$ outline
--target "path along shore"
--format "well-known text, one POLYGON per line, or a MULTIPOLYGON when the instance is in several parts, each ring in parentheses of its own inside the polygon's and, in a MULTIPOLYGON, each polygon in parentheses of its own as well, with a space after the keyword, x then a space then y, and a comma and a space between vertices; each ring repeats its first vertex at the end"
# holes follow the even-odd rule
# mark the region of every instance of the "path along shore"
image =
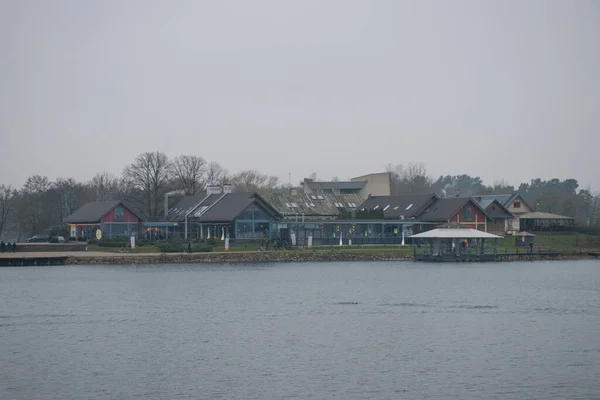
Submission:
MULTIPOLYGON (((98 265, 102 264, 119 265, 146 264, 210 263, 277 262, 323 262, 356 261, 414 261, 413 255, 405 252, 385 251, 274 251, 215 252, 199 253, 171 253, 167 254, 151 253, 122 253, 88 252, 76 251, 78 252, 24 252, 0 254, 0 259, 30 259, 53 258, 64 258, 64 264, 71 265, 98 265)), ((551 258, 563 260, 572 259, 593 259, 598 258, 586 253, 561 253, 551 258)))

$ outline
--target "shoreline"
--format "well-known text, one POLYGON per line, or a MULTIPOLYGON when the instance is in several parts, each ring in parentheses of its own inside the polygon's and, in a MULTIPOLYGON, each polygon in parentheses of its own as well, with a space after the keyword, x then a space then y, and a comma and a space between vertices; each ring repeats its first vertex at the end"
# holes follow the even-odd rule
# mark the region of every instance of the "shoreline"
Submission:
MULTIPOLYGON (((0 265, 9 266, 19 266, 19 259, 23 261, 20 265, 129 265, 152 264, 233 263, 278 263, 301 262, 346 262, 361 261, 365 262, 384 261, 408 261, 417 262, 413 255, 405 252, 384 251, 244 251, 242 252, 173 253, 114 253, 92 252, 73 252, 17 253, 0 255, 0 265)), ((538 261, 557 260, 591 260, 599 257, 590 253, 576 252, 568 253, 555 253, 551 256, 539 255, 512 260, 495 260, 487 262, 538 261)), ((486 262, 482 260, 463 261, 463 262, 474 263, 486 262)), ((449 263, 461 262, 452 260, 443 262, 449 263)))

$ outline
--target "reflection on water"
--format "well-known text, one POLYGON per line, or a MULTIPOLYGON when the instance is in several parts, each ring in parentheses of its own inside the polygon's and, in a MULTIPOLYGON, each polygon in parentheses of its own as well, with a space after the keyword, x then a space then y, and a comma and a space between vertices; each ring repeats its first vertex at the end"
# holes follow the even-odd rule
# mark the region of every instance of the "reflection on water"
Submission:
POLYGON ((128 398, 173 399, 308 399, 422 398, 431 399, 481 399, 600 398, 600 263, 593 261, 570 262, 440 265, 405 263, 318 263, 312 264, 121 266, 22 268, 0 268, 0 399, 121 399, 128 398))

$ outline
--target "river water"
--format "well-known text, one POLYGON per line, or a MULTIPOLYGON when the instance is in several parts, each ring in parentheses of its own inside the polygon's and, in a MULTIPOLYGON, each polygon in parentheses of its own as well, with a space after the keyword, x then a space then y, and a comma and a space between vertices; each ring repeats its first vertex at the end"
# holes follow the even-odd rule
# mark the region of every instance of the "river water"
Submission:
POLYGON ((390 262, 234 265, 86 266, 0 268, 0 399, 448 399, 600 399, 600 261, 487 264, 427 264, 390 262))

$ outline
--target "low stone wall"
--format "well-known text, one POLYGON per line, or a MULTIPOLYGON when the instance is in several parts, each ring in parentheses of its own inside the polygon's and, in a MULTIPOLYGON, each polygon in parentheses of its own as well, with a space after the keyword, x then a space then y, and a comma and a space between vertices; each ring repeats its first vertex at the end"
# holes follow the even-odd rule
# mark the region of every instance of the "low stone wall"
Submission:
POLYGON ((86 251, 88 245, 84 242, 68 242, 66 243, 17 243, 17 252, 63 252, 86 251))
POLYGON ((155 264, 178 263, 231 263, 302 262, 362 261, 411 261, 415 258, 411 255, 402 253, 390 252, 329 252, 321 251, 317 252, 311 251, 283 251, 261 252, 240 252, 224 253, 166 254, 112 255, 90 257, 86 256, 68 256, 67 264, 89 264, 93 265, 102 264, 155 264))

